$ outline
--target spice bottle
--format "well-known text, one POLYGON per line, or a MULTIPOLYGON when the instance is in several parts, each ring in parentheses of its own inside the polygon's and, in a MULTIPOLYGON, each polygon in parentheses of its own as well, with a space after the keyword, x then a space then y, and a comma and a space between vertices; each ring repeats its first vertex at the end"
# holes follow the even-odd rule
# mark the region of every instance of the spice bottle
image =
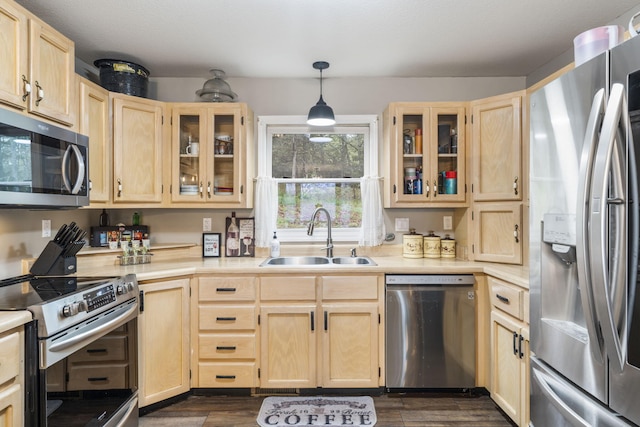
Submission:
POLYGON ((422 154, 422 142, 423 144, 422 135, 422 129, 420 128, 416 128, 415 131, 415 154, 422 154))

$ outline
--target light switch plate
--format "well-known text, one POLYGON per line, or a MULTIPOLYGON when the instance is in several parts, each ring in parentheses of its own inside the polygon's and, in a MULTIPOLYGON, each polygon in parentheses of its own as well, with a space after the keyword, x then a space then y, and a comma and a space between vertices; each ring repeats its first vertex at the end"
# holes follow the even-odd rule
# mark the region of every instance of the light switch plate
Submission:
POLYGON ((395 230, 399 232, 404 232, 409 231, 409 219, 407 218, 396 218, 395 221, 395 230))
POLYGON ((203 218, 203 232, 210 232, 212 229, 212 219, 210 218, 203 218))
POLYGON ((444 216, 443 219, 443 230, 452 230, 452 216, 444 216))

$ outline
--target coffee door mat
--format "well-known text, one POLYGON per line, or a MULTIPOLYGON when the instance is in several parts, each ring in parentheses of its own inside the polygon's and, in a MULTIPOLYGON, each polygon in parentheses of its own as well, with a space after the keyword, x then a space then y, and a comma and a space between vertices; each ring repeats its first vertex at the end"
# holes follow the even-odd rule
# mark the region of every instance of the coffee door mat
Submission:
POLYGON ((377 421, 373 399, 368 396, 351 397, 347 396, 305 396, 287 397, 282 395, 264 398, 257 420, 258 424, 262 427, 319 426, 348 426, 357 427, 374 426, 377 421))

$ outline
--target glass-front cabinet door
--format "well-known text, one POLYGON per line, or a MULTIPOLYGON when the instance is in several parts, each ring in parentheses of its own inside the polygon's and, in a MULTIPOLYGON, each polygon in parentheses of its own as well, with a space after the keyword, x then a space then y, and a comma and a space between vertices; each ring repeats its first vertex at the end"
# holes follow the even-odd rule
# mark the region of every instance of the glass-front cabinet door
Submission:
POLYGON ((390 164, 387 170, 389 184, 386 189, 385 206, 390 207, 421 207, 435 204, 446 203, 451 206, 463 206, 465 198, 465 107, 458 104, 394 103, 386 110, 385 125, 390 128, 385 130, 387 151, 390 164))
POLYGON ((206 196, 205 168, 206 158, 206 116, 201 115, 201 109, 183 107, 181 108, 174 108, 172 121, 173 127, 172 136, 172 159, 174 159, 172 189, 172 201, 185 201, 198 202, 203 201, 206 196))
POLYGON ((247 139, 250 133, 246 131, 249 112, 244 104, 220 104, 205 106, 201 104, 174 104, 172 118, 172 203, 210 203, 219 206, 249 207, 246 183, 247 166, 246 147, 247 139))

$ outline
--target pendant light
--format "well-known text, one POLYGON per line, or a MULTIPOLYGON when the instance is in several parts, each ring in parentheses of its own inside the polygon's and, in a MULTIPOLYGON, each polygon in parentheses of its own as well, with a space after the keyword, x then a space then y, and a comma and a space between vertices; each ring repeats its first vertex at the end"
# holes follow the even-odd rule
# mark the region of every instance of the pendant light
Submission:
POLYGON ((329 63, 324 61, 313 62, 313 68, 320 71, 320 97, 318 102, 310 110, 308 115, 307 124, 314 126, 330 126, 336 123, 332 108, 325 103, 322 96, 322 70, 329 68, 329 63))

